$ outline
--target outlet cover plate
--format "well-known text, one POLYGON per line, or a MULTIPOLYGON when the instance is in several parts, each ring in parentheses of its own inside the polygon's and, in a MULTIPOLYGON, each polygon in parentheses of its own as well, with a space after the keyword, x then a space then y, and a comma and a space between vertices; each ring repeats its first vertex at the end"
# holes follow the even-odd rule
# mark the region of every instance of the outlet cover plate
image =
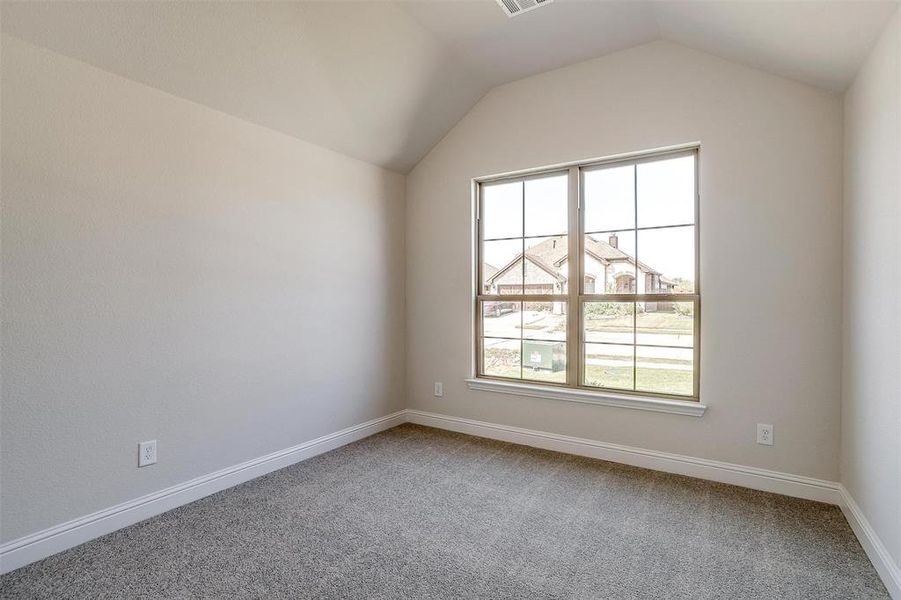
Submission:
POLYGON ((142 467, 151 465, 157 462, 157 440, 150 440, 139 444, 139 456, 138 467, 142 467))
POLYGON ((772 424, 757 424, 757 443, 759 444, 771 446, 774 444, 774 429, 772 424))

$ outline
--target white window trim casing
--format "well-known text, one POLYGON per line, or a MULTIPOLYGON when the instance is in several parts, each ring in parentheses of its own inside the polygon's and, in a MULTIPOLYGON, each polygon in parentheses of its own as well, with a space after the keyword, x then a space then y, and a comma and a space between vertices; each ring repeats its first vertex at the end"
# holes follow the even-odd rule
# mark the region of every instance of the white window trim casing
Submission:
MULTIPOLYGON (((539 382, 518 381, 491 377, 480 377, 478 369, 478 333, 472 328, 472 376, 464 380, 470 390, 615 407, 698 417, 703 417, 708 406, 700 402, 698 370, 700 366, 695 360, 695 398, 683 400, 672 396, 630 392, 619 393, 615 390, 601 388, 592 390, 582 386, 545 385, 539 382)), ((580 161, 513 172, 495 176, 472 178, 473 197, 472 212, 473 216, 472 247, 474 257, 479 257, 480 233, 478 220, 479 190, 481 184, 504 179, 528 176, 559 170, 575 168, 581 169, 602 164, 621 162, 633 159, 644 159, 687 151, 699 152, 700 142, 685 144, 613 156, 600 159, 580 161)), ((474 271, 473 278, 471 321, 475 321, 478 314, 478 300, 480 289, 478 258, 472 261, 474 271)), ((696 285, 699 286, 698 220, 699 203, 698 176, 696 171, 695 225, 696 229, 696 285)), ((700 333, 700 321, 696 324, 695 357, 699 359, 700 333)), ((701 293, 698 286, 696 294, 701 293)))

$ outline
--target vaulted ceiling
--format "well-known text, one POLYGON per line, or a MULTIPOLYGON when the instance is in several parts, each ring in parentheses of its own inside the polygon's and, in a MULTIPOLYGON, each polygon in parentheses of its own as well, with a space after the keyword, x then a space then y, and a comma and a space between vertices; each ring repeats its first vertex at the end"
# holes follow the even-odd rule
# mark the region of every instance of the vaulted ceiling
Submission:
POLYGON ((832 91, 843 91, 899 2, 895 1, 757 1, 723 0, 717 2, 561 0, 511 19, 491 0, 419 0, 350 2, 2 2, 0 21, 3 32, 176 95, 371 163, 405 173, 492 87, 526 76, 662 38, 832 91))

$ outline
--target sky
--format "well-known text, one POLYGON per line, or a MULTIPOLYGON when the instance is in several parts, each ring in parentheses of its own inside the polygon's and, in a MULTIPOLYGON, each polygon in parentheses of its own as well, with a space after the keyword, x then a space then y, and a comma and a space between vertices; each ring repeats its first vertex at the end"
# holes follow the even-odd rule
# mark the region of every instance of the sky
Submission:
MULTIPOLYGON (((619 247, 631 255, 635 256, 634 232, 621 230, 637 227, 654 227, 694 223, 694 198, 695 180, 693 155, 633 165, 584 170, 584 190, 585 232, 600 232, 591 237, 607 241, 610 231, 618 229, 619 247)), ((567 177, 566 173, 518 182, 484 185, 481 209, 484 238, 484 261, 496 267, 502 267, 522 251, 520 240, 487 241, 493 239, 526 236, 548 236, 565 234, 567 227, 567 177)), ((694 235, 693 226, 661 229, 638 230, 637 239, 639 260, 660 271, 667 277, 694 280, 694 235)), ((526 240, 527 247, 542 240, 526 240)))

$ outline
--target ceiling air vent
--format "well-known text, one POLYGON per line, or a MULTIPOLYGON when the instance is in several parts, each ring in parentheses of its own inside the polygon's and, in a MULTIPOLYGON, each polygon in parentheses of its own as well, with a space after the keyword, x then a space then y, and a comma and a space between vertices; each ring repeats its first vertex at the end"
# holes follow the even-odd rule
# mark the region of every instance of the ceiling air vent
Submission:
POLYGON ((516 16, 544 5, 550 4, 553 0, 497 0, 498 3, 507 15, 509 17, 516 16))

